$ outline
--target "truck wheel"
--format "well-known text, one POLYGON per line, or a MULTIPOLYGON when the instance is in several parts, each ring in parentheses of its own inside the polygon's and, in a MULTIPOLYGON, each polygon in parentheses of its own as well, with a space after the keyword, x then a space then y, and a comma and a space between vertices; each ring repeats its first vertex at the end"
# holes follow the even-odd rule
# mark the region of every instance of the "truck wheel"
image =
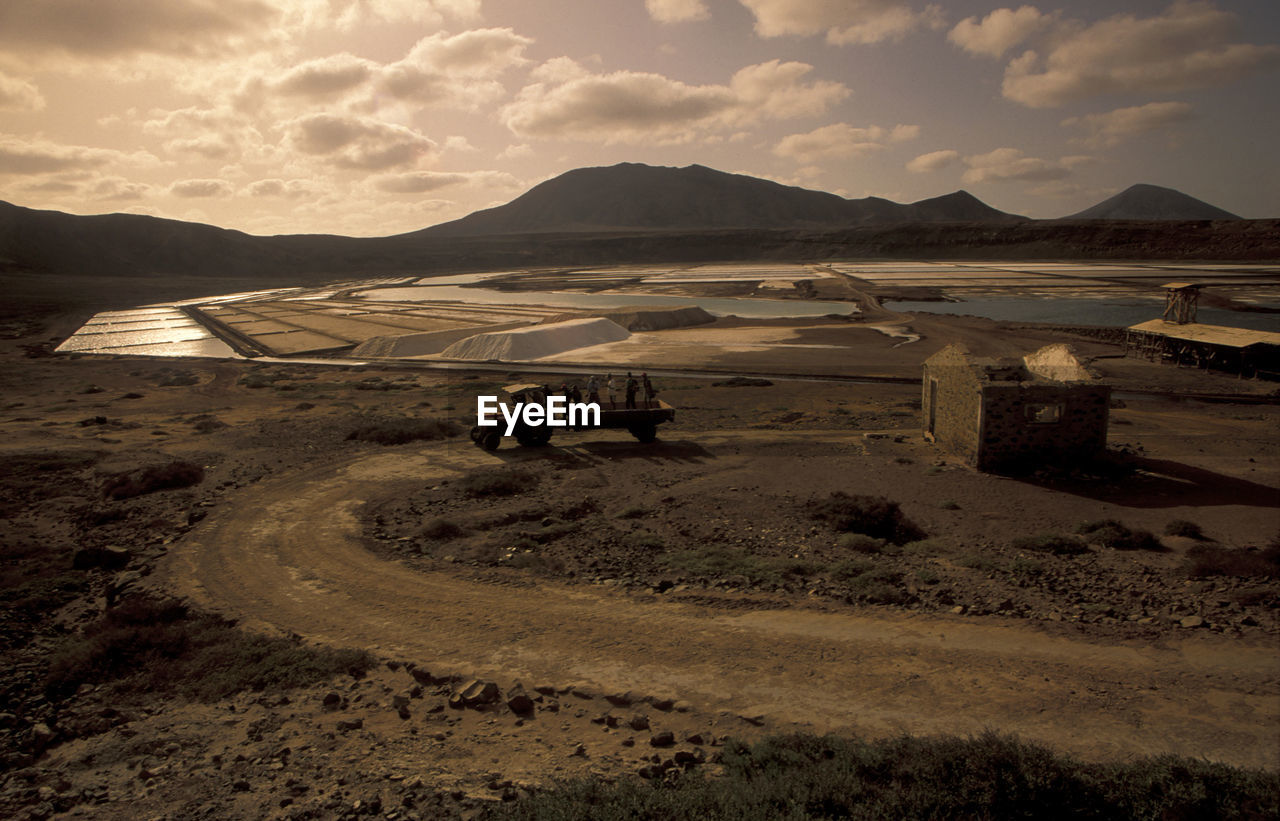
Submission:
POLYGON ((629 428, 633 436, 641 443, 652 443, 656 438, 657 429, 655 424, 651 424, 636 425, 629 428))
POLYGON ((480 442, 483 432, 484 434, 484 428, 479 426, 473 426, 470 431, 470 438, 473 443, 480 446, 480 442))
POLYGON ((491 431, 482 436, 478 443, 481 447, 487 451, 492 451, 497 450, 501 443, 502 435, 496 431, 491 431))

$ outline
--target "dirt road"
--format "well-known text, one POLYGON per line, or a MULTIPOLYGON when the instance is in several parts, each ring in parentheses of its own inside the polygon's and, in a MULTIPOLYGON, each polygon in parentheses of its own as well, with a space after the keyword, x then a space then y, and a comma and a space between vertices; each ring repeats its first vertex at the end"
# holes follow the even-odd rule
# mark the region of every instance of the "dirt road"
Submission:
MULTIPOLYGON (((415 479, 431 484, 481 465, 497 464, 497 457, 460 442, 449 442, 318 465, 241 490, 175 547, 155 578, 166 588, 255 626, 275 628, 331 645, 363 647, 445 672, 671 696, 702 710, 765 718, 772 724, 873 734, 1008 731, 1093 759, 1170 752, 1271 769, 1280 766, 1280 653, 1264 643, 1200 633, 1159 643, 1103 643, 1046 634, 1005 619, 924 616, 870 609, 833 611, 800 607, 743 611, 543 581, 513 584, 480 583, 451 572, 422 573, 378 558, 362 547, 356 509, 384 483, 415 479)), ((723 431, 710 438, 740 441, 761 432, 723 431)))

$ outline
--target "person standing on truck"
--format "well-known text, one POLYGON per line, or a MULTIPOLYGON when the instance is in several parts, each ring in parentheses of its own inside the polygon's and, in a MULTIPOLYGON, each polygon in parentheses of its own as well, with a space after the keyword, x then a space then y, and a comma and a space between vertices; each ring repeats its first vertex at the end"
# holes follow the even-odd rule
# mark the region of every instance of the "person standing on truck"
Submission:
POLYGON ((636 409, 636 396, 639 389, 639 385, 637 381, 633 376, 631 372, 628 372, 625 385, 626 409, 636 409))
POLYGON ((609 399, 611 409, 616 409, 616 387, 615 380, 612 374, 610 372, 606 377, 606 387, 609 399))
POLYGON ((599 393, 599 381, 597 375, 590 375, 587 385, 587 399, 588 403, 594 403, 598 404, 600 400, 599 393))
POLYGON ((652 407, 652 402, 656 394, 647 372, 642 372, 641 379, 645 397, 646 408, 652 407))

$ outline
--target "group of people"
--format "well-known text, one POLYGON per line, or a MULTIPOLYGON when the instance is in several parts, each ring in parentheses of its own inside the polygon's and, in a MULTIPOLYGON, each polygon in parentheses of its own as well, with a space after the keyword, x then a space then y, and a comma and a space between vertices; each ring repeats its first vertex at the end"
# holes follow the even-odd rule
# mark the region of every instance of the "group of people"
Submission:
MULTIPOLYGON (((646 372, 642 372, 638 379, 628 372, 623 386, 626 409, 638 409, 637 397, 643 390, 643 407, 648 408, 653 407, 657 392, 654 388, 646 372)), ((601 387, 606 392, 610 409, 617 409, 617 381, 613 374, 609 372, 602 381, 597 375, 592 375, 587 381, 586 402, 601 404, 601 387)), ((572 402, 581 402, 583 397, 577 383, 563 383, 561 387, 563 394, 572 402)))

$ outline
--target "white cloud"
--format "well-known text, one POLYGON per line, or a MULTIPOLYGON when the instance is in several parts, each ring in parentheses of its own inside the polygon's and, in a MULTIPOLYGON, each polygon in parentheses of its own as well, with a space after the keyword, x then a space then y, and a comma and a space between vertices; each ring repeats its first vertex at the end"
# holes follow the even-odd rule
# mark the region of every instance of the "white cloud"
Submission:
POLYGON ((773 149, 773 154, 790 158, 802 163, 813 163, 823 158, 860 156, 884 149, 888 144, 914 139, 918 136, 919 127, 914 125, 898 125, 891 129, 876 126, 858 128, 845 123, 836 123, 802 134, 792 134, 781 139, 773 149))
POLYGON ((646 8, 651 18, 662 23, 675 23, 705 20, 709 18, 709 11, 702 0, 645 0, 646 8))
POLYGON ((23 110, 37 111, 45 108, 45 100, 36 86, 32 83, 0 72, 0 109, 23 110))
POLYGON ((1235 42, 1238 26, 1236 15, 1199 0, 1179 0, 1158 16, 1143 18, 1123 13, 1089 25, 1066 23, 1053 34, 1043 55, 1030 49, 1008 63, 1002 88, 1005 97, 1031 107, 1051 107, 1104 94, 1163 92, 1222 85, 1280 64, 1280 45, 1257 45, 1235 42))
POLYGON ((234 192, 233 186, 228 181, 220 179, 189 179, 172 183, 168 190, 172 195, 183 198, 201 198, 230 197, 234 192))
POLYGON ((1056 161, 1027 156, 1019 149, 1003 147, 984 154, 965 157, 964 161, 968 168, 961 177, 965 183, 974 184, 989 182, 1030 181, 1044 182, 1063 179, 1070 176, 1073 168, 1091 161, 1090 157, 1076 155, 1063 157, 1056 161))
POLYGON ((480 0, 285 0, 291 26, 303 28, 332 28, 347 30, 376 22, 417 24, 422 26, 435 27, 444 23, 446 17, 466 21, 480 18, 480 0))
POLYGON ((458 173, 426 172, 415 172, 409 173, 383 176, 372 180, 374 187, 381 191, 393 193, 421 193, 459 184, 467 181, 466 175, 458 173))
POLYGON ((1050 27, 1055 21, 1057 14, 1044 14, 1034 7, 1023 5, 1016 10, 1004 8, 993 11, 980 21, 975 17, 967 18, 956 25, 948 34, 948 40, 971 53, 1000 58, 1008 50, 1050 27))
POLYGON ((833 45, 858 44, 872 44, 890 40, 897 41, 918 28, 940 28, 943 24, 943 14, 939 5, 929 5, 918 11, 902 0, 739 0, 755 17, 755 32, 763 38, 790 35, 809 36, 825 32, 826 40, 833 45))
POLYGON ((959 159, 959 151, 948 149, 935 151, 920 155, 906 163, 907 170, 914 173, 926 173, 941 170, 949 166, 959 159))
POLYGON ((533 156, 534 152, 530 146, 523 143, 508 146, 508 147, 498 154, 499 159, 518 159, 533 156))
POLYGON ((740 69, 726 85, 689 85, 656 73, 623 71, 595 75, 563 57, 539 68, 532 77, 540 81, 525 87, 514 102, 504 108, 500 117, 512 132, 523 137, 585 139, 610 143, 641 142, 680 143, 708 133, 766 119, 781 119, 818 114, 850 93, 845 86, 830 81, 803 81, 813 67, 803 63, 773 61, 740 69))
POLYGON ((321 157, 340 168, 371 170, 379 170, 416 164, 422 158, 434 155, 438 149, 437 144, 425 136, 407 127, 359 116, 327 114, 314 114, 297 118, 287 125, 289 143, 301 153, 321 157))
POLYGON ((440 33, 419 40, 402 60, 386 65, 379 70, 376 81, 378 93, 365 108, 378 108, 380 97, 418 103, 452 103, 475 109, 505 96, 505 89, 497 77, 528 62, 522 53, 533 40, 517 34, 511 28, 494 28, 468 31, 452 36, 440 33))
POLYGON ((1128 138, 1193 119, 1192 106, 1184 102, 1154 102, 1143 105, 1116 109, 1105 113, 1096 113, 1062 120, 1062 126, 1081 126, 1090 133, 1080 141, 1091 147, 1108 146, 1114 145, 1128 138))

